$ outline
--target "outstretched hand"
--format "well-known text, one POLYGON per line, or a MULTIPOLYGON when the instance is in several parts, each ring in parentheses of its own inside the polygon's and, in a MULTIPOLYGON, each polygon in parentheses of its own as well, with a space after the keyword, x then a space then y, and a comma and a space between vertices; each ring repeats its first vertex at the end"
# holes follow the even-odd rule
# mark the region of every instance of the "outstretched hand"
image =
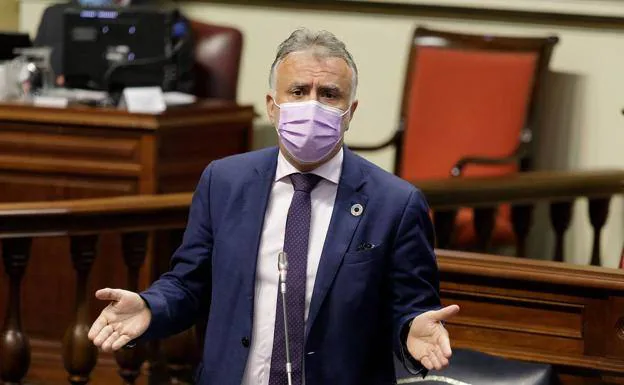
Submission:
POLYGON ((138 337, 146 331, 151 321, 151 312, 141 297, 136 293, 130 291, 118 289, 107 289, 109 288, 96 291, 96 299, 111 301, 109 305, 103 310, 90 329, 88 336, 93 343, 104 351, 112 351, 120 349, 134 339, 138 337))
POLYGON ((441 322, 449 319, 459 312, 459 306, 455 305, 451 305, 439 310, 426 312, 414 318, 411 324, 407 339, 407 348, 412 357, 417 360, 428 370, 438 370, 446 367, 452 354, 448 332, 444 327, 441 322))

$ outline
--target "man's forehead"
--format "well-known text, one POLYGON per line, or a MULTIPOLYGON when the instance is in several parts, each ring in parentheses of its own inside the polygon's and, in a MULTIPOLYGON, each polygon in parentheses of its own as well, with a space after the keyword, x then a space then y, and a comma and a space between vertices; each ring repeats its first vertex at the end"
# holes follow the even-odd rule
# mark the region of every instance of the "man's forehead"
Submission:
POLYGON ((279 64, 276 69, 276 74, 278 78, 282 77, 293 78, 304 78, 312 76, 317 76, 324 77, 338 81, 345 81, 350 82, 352 78, 352 73, 351 69, 345 60, 339 57, 335 57, 307 51, 289 53, 279 64))

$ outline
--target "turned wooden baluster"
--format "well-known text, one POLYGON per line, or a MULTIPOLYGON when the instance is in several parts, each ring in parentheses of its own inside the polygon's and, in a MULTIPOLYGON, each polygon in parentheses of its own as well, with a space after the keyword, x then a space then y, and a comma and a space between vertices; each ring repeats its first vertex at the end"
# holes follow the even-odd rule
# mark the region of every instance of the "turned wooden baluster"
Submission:
MULTIPOLYGON (((122 242, 123 256, 128 272, 126 289, 132 291, 138 291, 139 271, 145 260, 147 245, 148 233, 144 232, 134 232, 122 234, 122 242)), ((126 385, 134 384, 140 373, 142 364, 147 359, 147 349, 145 343, 139 341, 135 346, 129 349, 123 349, 116 351, 115 356, 119 369, 119 374, 126 385)))
POLYGON ((589 213, 590 219, 594 232, 594 238, 592 250, 591 265, 600 266, 601 262, 600 253, 601 255, 601 233, 607 219, 609 211, 610 198, 596 198, 589 200, 589 213))
POLYGON ((4 324, 0 336, 0 382, 6 385, 13 385, 20 384, 28 371, 30 363, 30 348, 27 336, 22 332, 21 323, 21 307, 20 303, 21 289, 21 283, 28 261, 30 254, 31 238, 15 238, 2 240, 2 249, 5 271, 9 277, 9 293, 4 324))
POLYGON ((526 247, 526 242, 531 226, 533 211, 533 205, 529 204, 512 205, 512 223, 516 239, 516 257, 527 258, 526 247))
POLYGON ((550 215, 551 223, 555 232, 556 240, 555 251, 553 260, 561 262, 564 260, 564 239, 565 233, 569 227, 572 215, 573 202, 566 201, 562 202, 554 202, 550 204, 550 215))
POLYGON ((98 350, 87 337, 91 324, 89 317, 88 301, 86 295, 88 278, 91 268, 96 256, 97 235, 86 235, 82 236, 71 236, 70 241, 71 256, 77 282, 75 292, 75 318, 68 328, 63 339, 63 359, 65 368, 69 375, 68 380, 73 385, 83 385, 88 383, 90 375, 97 362, 98 350))
POLYGON ((482 208, 474 208, 474 217, 473 224, 477 238, 477 250, 481 252, 487 251, 489 246, 492 233, 494 228, 495 220, 495 215, 497 211, 496 207, 486 207, 482 208))
MULTIPOLYGON (((162 344, 167 368, 170 378, 170 384, 192 384, 194 367, 195 367, 198 355, 197 338, 195 332, 195 326, 185 331, 164 340, 162 344)), ((181 243, 183 235, 183 230, 172 230, 170 234, 170 244, 173 253, 181 243)))
POLYGON ((451 249, 452 238, 455 226, 455 220, 457 212, 456 210, 448 209, 449 210, 442 209, 434 211, 434 223, 436 239, 436 247, 442 249, 451 249))

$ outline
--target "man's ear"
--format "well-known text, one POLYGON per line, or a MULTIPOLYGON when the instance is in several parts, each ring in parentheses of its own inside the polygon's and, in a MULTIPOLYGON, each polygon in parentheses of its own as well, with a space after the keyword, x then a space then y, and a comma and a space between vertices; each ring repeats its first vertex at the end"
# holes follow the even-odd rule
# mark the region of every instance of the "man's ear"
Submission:
POLYGON ((352 119, 355 112, 359 103, 358 99, 357 101, 356 99, 352 104, 350 108, 349 119, 350 120, 352 119))
POLYGON ((344 128, 344 132, 348 131, 350 127, 350 123, 353 117, 353 115, 358 105, 358 100, 355 100, 351 105, 349 109, 348 120, 349 121, 346 121, 344 128))
POLYGON ((275 127, 278 121, 278 116, 279 114, 277 110, 277 106, 275 105, 274 98, 271 92, 267 92, 265 99, 266 103, 267 115, 272 125, 275 127))

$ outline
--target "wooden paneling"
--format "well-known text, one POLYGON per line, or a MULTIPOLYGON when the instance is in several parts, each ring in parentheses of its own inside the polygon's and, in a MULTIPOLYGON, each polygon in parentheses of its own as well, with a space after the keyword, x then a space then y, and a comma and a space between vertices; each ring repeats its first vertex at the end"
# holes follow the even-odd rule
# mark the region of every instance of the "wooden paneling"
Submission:
POLYGON ((624 272, 613 269, 572 265, 554 262, 482 255, 441 250, 438 255, 441 274, 441 295, 445 304, 458 303, 462 309, 458 317, 447 323, 454 346, 474 349, 510 358, 554 364, 563 384, 624 383, 624 272))
MULTIPOLYGON (((172 109, 160 115, 134 114, 112 109, 98 109, 78 106, 66 109, 39 108, 21 104, 0 104, 0 202, 50 201, 167 192, 188 192, 193 190, 204 167, 212 160, 249 150, 254 115, 252 108, 221 101, 204 101, 192 106, 172 109)), ((75 273, 70 256, 68 239, 63 237, 37 238, 33 243, 30 261, 23 280, 22 307, 24 330, 39 342, 33 345, 33 366, 27 379, 48 384, 67 383, 60 357, 60 342, 74 314, 75 273)), ((119 233, 106 233, 101 236, 87 288, 91 318, 95 317, 105 304, 92 300, 95 290, 106 286, 125 287, 127 271, 122 260, 119 233)), ((120 382, 114 363, 110 361, 101 360, 95 372, 97 385, 120 382)), ((141 286, 146 286, 151 278, 154 252, 150 252, 141 271, 141 286)), ((5 318, 7 283, 3 276, 0 280, 0 319, 5 318)))
MULTIPOLYGON (((67 375, 64 371, 59 369, 62 364, 59 358, 62 350, 61 343, 38 339, 34 339, 30 341, 33 352, 31 363, 31 369, 28 374, 26 384, 64 385, 68 385, 67 375)), ((97 365, 91 376, 90 385, 101 385, 122 384, 117 372, 118 368, 113 356, 109 354, 100 353, 97 365)), ((147 378, 147 368, 144 368, 143 374, 137 380, 136 385, 145 385, 148 383, 147 378)))
POLYGON ((226 122, 211 130, 204 130, 198 127, 185 127, 178 130, 163 130, 162 134, 159 139, 159 156, 161 160, 158 169, 158 178, 159 193, 170 193, 194 190, 202 171, 209 162, 232 154, 230 148, 248 148, 252 145, 246 122, 226 122))
MULTIPOLYGON (((624 384, 624 270, 607 268, 443 250, 436 250, 440 269, 442 299, 445 304, 458 303, 462 309, 459 315, 446 323, 450 333, 453 346, 475 349, 508 358, 553 364, 562 385, 583 384, 624 384)), ((68 235, 96 233, 105 229, 134 232, 184 228, 191 199, 190 193, 154 196, 140 196, 76 201, 0 204, 0 239, 6 240, 27 234, 35 238, 59 234, 68 235)), ((46 301, 71 301, 66 298, 49 296, 46 301)), ((110 261, 106 256, 96 258, 96 264, 110 261)), ((120 271, 108 271, 118 280, 120 271)), ((64 289, 69 293, 74 283, 64 289)), ((30 267, 38 263, 31 260, 30 267)))

